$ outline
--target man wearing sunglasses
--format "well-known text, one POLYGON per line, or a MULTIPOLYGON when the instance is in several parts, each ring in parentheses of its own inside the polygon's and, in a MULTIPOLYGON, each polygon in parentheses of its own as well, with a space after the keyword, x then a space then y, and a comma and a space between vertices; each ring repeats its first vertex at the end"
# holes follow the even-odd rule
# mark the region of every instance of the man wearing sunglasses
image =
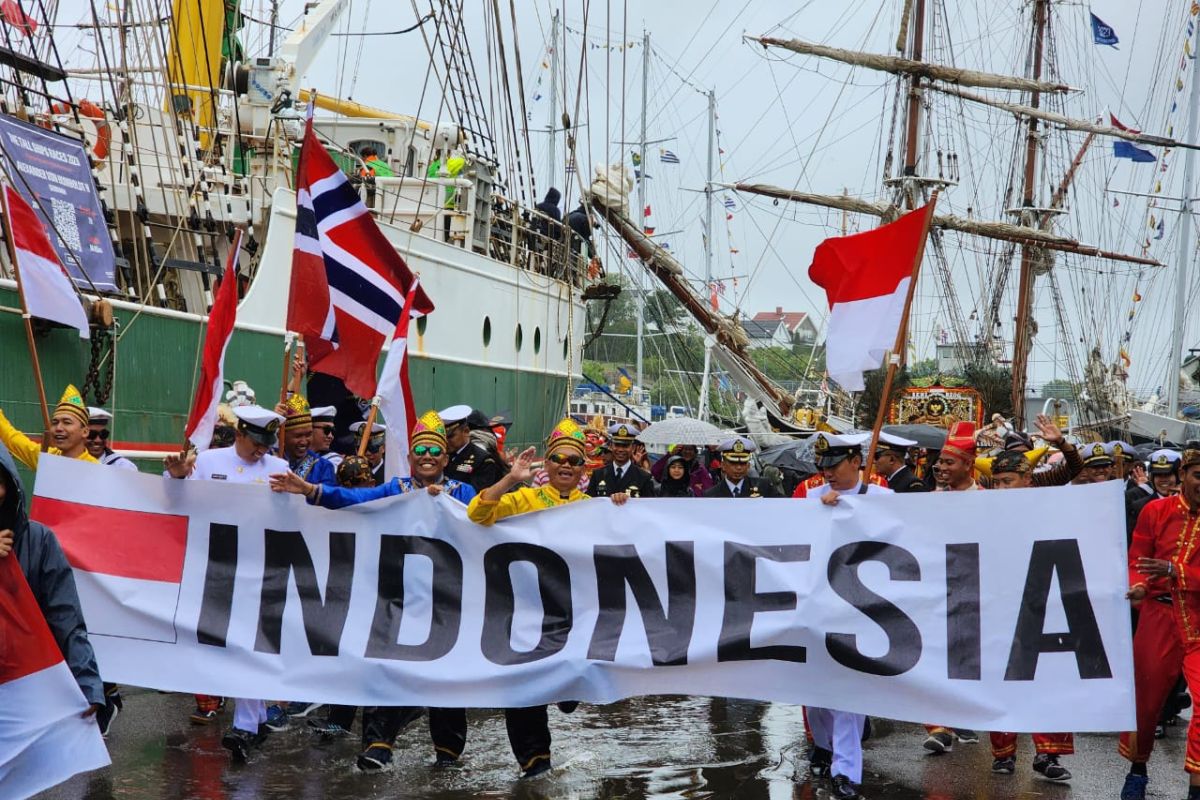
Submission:
MULTIPOLYGON (((308 482, 293 472, 271 475, 271 486, 274 491, 303 494, 309 503, 335 509, 394 495, 423 490, 432 495, 444 493, 464 504, 475 498, 475 491, 469 484, 446 478, 445 471, 449 457, 445 427, 438 413, 431 410, 422 415, 413 428, 410 437, 409 463, 412 477, 395 478, 381 485, 363 487, 322 485, 308 482)), ((383 770, 391 763, 394 741, 399 732, 419 714, 419 710, 408 707, 371 707, 364 712, 363 733, 363 751, 357 756, 356 765, 364 771, 383 770)), ((444 766, 456 762, 464 749, 466 727, 465 710, 429 708, 430 728, 438 764, 444 766)), ((353 467, 359 457, 351 455, 342 464, 353 467)))
POLYGON ((592 497, 606 497, 623 492, 631 497, 655 497, 657 493, 656 483, 650 473, 633 463, 632 458, 635 440, 638 430, 634 427, 625 423, 615 423, 607 428, 612 457, 611 463, 593 472, 588 485, 587 494, 592 497))
POLYGON ((130 471, 138 471, 137 466, 129 459, 117 454, 109 447, 110 433, 110 425, 114 416, 105 409, 96 407, 88 407, 89 418, 86 445, 88 453, 102 464, 116 467, 130 471))
MULTIPOLYGON (((509 473, 477 495, 468 506, 468 517, 477 524, 489 526, 506 517, 554 507, 588 498, 578 487, 586 463, 585 436, 583 429, 570 418, 565 418, 557 424, 548 437, 544 468, 550 480, 538 487, 524 486, 533 476, 536 450, 530 447, 517 456, 509 473)), ((511 747, 525 778, 533 777, 551 770, 550 744, 551 740, 546 705, 505 709, 506 726, 511 747)), ((621 505, 628 501, 629 494, 617 493, 609 496, 614 504, 621 505)), ((574 709, 575 702, 559 703, 559 709, 568 712, 574 709)))
POLYGON ((335 406, 325 406, 311 408, 312 424, 312 436, 310 444, 310 452, 331 463, 336 470, 343 459, 343 455, 332 450, 335 438, 335 426, 337 411, 335 406))

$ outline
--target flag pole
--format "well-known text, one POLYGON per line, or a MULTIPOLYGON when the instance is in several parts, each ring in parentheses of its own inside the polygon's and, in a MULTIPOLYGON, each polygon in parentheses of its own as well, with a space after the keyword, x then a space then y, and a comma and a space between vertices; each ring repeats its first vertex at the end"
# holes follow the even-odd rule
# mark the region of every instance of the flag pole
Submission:
POLYGON ((11 219, 5 191, 0 190, 0 207, 3 211, 3 230, 8 254, 14 270, 21 306, 23 322, 41 408, 43 423, 43 435, 41 439, 41 451, 46 452, 49 446, 50 417, 39 357, 37 351, 23 283, 20 276, 20 272, 10 220, 11 219))
POLYGON ((377 416, 380 398, 377 394, 372 400, 367 417, 361 431, 360 438, 357 449, 357 455, 361 457, 365 456, 366 451, 377 416))
POLYGON ((907 291, 900 323, 892 350, 888 355, 888 366, 873 427, 866 459, 864 481, 870 482, 878 442, 885 419, 894 381, 900 362, 900 354, 905 345, 910 314, 926 244, 940 190, 935 188, 926 209, 926 218, 913 264, 910 284, 907 291))

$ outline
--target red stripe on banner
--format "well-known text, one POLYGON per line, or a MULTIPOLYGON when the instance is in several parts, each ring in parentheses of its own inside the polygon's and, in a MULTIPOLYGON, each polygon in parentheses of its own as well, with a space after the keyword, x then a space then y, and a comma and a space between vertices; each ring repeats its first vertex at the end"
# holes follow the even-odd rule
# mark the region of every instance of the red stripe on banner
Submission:
POLYGON ((35 496, 30 517, 48 526, 54 531, 71 565, 80 570, 128 578, 180 583, 182 575, 187 540, 188 520, 186 516, 161 514, 103 507, 35 496))
POLYGON ((3 634, 0 638, 0 684, 15 680, 47 668, 63 660, 61 653, 15 557, 0 558, 0 630, 3 634))

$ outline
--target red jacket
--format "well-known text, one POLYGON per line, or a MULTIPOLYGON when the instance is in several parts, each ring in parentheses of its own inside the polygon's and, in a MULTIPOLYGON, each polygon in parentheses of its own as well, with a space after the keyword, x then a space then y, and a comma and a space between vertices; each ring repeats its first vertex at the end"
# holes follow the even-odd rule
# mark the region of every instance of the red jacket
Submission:
POLYGON ((1200 641, 1200 553, 1200 509, 1191 509, 1181 495, 1154 500, 1145 506, 1138 518, 1129 552, 1129 580, 1131 588, 1145 586, 1149 598, 1170 596, 1180 630, 1186 642, 1200 641), (1137 559, 1146 557, 1170 561, 1174 567, 1174 576, 1170 578, 1148 578, 1136 571, 1137 559))

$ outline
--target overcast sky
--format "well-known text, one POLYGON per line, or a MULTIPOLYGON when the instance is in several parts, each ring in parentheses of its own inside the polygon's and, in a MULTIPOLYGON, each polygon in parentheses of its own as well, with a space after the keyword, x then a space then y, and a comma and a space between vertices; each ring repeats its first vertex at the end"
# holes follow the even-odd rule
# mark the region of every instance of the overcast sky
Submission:
MULTIPOLYGON (((565 16, 559 107, 566 99, 578 124, 581 168, 618 160, 628 165, 631 146, 610 143, 637 140, 641 121, 642 33, 651 33, 647 137, 667 140, 647 148, 649 220, 697 280, 704 272, 702 228, 707 120, 705 90, 716 91, 721 156, 716 181, 759 181, 816 192, 885 198, 881 184, 895 85, 889 76, 750 45, 741 36, 766 33, 881 53, 894 53, 900 2, 865 0, 778 2, 771 0, 591 0, 586 39, 581 1, 517 0, 518 36, 534 167, 540 192, 547 184, 550 19, 555 8, 565 16), (660 147, 679 156, 679 165, 661 163, 660 147), (578 79, 581 53, 586 63, 582 85, 578 79)), ((1170 112, 1179 73, 1188 3, 1183 0, 1096 0, 1089 9, 1115 28, 1122 41, 1117 49, 1092 44, 1087 5, 1055 2, 1051 32, 1052 66, 1066 83, 1085 90, 1055 108, 1080 117, 1097 117, 1110 108, 1126 123, 1160 134, 1173 119, 1181 137, 1185 111, 1170 112)), ((1031 368, 1033 383, 1069 375, 1064 354, 1097 344, 1111 361, 1128 329, 1134 385, 1154 388, 1165 377, 1174 277, 1168 270, 1143 270, 1073 257, 1055 262, 1069 340, 1059 333, 1053 289, 1045 279, 1037 284, 1038 335, 1031 368), (1131 306, 1135 287, 1144 299, 1131 306)), ((776 307, 824 314, 823 293, 806 279, 813 248, 826 236, 872 227, 876 221, 722 192, 716 195, 713 275, 725 283, 724 310, 751 313, 776 307)), ((331 38, 305 81, 324 91, 429 119, 439 117, 439 97, 420 32, 394 36, 331 38)), ((1024 140, 1012 117, 936 95, 926 125, 932 163, 938 150, 957 154, 964 179, 944 196, 942 210, 983 219, 1005 219, 1005 187, 1024 140)), ((1164 196, 1177 196, 1182 157, 1172 157, 1164 174, 1154 165, 1115 164, 1107 140, 1099 140, 1087 153, 1058 230, 1108 249, 1140 254, 1149 211, 1145 199, 1106 193, 1106 189, 1150 193, 1161 178, 1164 196)), ((934 9, 926 58, 987 71, 1021 74, 1025 67, 1030 4, 1019 0, 953 0, 934 9)), ((952 330, 950 307, 956 305, 971 336, 980 326, 971 317, 994 287, 1001 246, 947 234, 945 273, 927 256, 913 328, 918 357, 930 356, 941 329, 952 330)), ((410 26, 418 16, 409 3, 354 0, 339 25, 339 32, 388 31, 410 26)), ((485 38, 487 0, 465 0, 467 28, 486 110, 498 71, 485 38)), ((1043 201, 1057 184, 1083 138, 1053 133, 1039 181, 1043 201)), ((1149 254, 1173 265, 1179 227, 1174 213, 1166 215, 1163 240, 1152 240, 1149 254)), ((516 57, 507 2, 500 2, 509 64, 516 57)), ((293 26, 304 5, 301 0, 284 0, 280 21, 293 26)), ((604 255, 610 271, 638 269, 616 249, 604 255)), ((63 0, 63 22, 83 14, 83 0, 63 0)), ((270 3, 252 0, 242 6, 253 18, 266 19, 270 3)), ((560 133, 554 185, 563 187, 565 155, 560 133)), ((1002 318, 1004 338, 1011 339, 1011 298, 1002 318)), ((1200 326, 1188 324, 1190 347, 1200 326)), ((262 29, 247 38, 253 52, 262 29)), ((1007 297, 1016 289, 1015 262, 1007 297)), ((509 76, 517 96, 515 64, 509 76)))

